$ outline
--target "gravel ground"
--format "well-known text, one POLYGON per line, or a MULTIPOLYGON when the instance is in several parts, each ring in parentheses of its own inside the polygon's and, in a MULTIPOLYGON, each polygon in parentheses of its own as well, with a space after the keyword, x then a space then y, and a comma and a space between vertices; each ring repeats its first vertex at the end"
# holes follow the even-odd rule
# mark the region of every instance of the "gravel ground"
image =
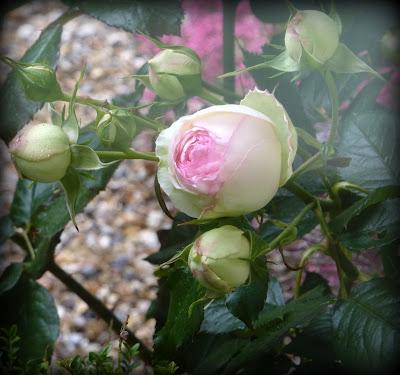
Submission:
MULTIPOLYGON (((159 249, 157 230, 171 227, 170 220, 161 212, 153 192, 155 163, 140 161, 123 161, 105 190, 96 197, 77 218, 79 233, 68 223, 56 252, 56 262, 106 304, 122 321, 129 314, 129 328, 148 345, 152 344, 154 321, 145 319, 145 313, 156 292, 156 279, 153 275, 153 267, 142 259, 159 249)), ((116 94, 127 94, 133 91, 133 81, 122 78, 131 74, 145 62, 143 56, 135 56, 135 40, 131 34, 117 30, 86 16, 81 16, 65 24, 57 74, 64 90, 71 91, 83 65, 87 63, 87 73, 79 93, 99 99, 109 99, 116 94)), ((39 281, 53 292, 61 320, 61 333, 56 346, 56 356, 60 357, 97 350, 112 337, 107 326, 73 293, 69 291, 56 279, 47 272, 39 281)), ((19 8, 7 15, 3 28, 1 52, 15 59, 20 58, 27 47, 35 41, 44 27, 59 16, 66 8, 61 2, 41 0, 19 8)), ((0 152, 4 177, 0 187, 2 202, 0 206, 0 216, 8 211, 17 178, 15 170, 10 162, 5 145, 1 143, 0 152)), ((296 265, 302 251, 311 244, 321 240, 321 233, 317 229, 285 250, 288 263, 296 265)), ((288 297, 293 281, 293 272, 287 271, 279 253, 270 256, 272 272, 278 276, 288 297)), ((317 254, 310 265, 309 271, 324 271, 332 286, 336 285, 334 264, 325 256, 317 254)), ((2 270, 8 262, 22 259, 23 254, 13 243, 7 242, 2 249, 2 270)), ((364 271, 380 271, 375 255, 371 253, 356 260, 364 271)), ((153 145, 150 134, 143 134, 136 138, 136 148, 149 151, 153 145)), ((95 114, 90 110, 79 108, 78 113, 84 124, 92 120, 95 114)), ((45 107, 34 117, 33 122, 50 121, 48 112, 45 107)), ((2 65, 0 73, 3 80, 7 71, 2 65)))
MULTIPOLYGON (((123 321, 129 313, 129 328, 147 344, 151 345, 154 324, 153 320, 145 321, 144 315, 156 293, 156 279, 153 275, 153 267, 142 259, 159 249, 157 230, 170 227, 170 220, 161 212, 153 192, 153 184, 155 169, 155 163, 138 160, 122 162, 105 190, 96 197, 77 218, 80 233, 69 223, 65 229, 56 253, 56 262, 106 304, 123 321)), ((80 16, 64 26, 57 76, 64 90, 71 91, 83 65, 87 64, 87 73, 80 89, 80 95, 89 95, 97 99, 109 99, 117 94, 127 94, 133 91, 134 81, 121 78, 132 74, 145 60, 135 55, 133 35, 107 26, 87 16, 80 16)), ((75 294, 68 291, 65 286, 47 272, 39 281, 49 289, 55 298, 61 321, 60 336, 57 343, 56 356, 63 356, 97 350, 110 339, 109 329, 75 294)), ((56 1, 38 1, 17 9, 6 16, 2 34, 2 52, 15 59, 20 58, 28 46, 34 42, 44 27, 58 17, 67 7, 56 1)), ((2 193, 1 215, 8 211, 17 178, 16 171, 11 163, 5 146, 2 142, 0 149, 4 170, 0 188, 2 193)), ((13 244, 8 241, 2 248, 3 269, 7 263, 23 258, 23 252, 13 244)), ((136 138, 135 145, 140 150, 152 150, 152 137, 145 133, 136 138)), ((78 114, 84 124, 90 121, 96 114, 80 106, 78 114)), ((49 121, 49 111, 44 107, 32 120, 37 123, 49 121)), ((2 67, 2 80, 8 71, 2 67)))

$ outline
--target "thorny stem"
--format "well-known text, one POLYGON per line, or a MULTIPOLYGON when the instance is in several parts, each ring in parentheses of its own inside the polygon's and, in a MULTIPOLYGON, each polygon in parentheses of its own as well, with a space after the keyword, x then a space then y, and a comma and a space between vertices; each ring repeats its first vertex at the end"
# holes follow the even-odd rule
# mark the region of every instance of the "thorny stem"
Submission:
POLYGON ((294 297, 298 299, 300 292, 300 288, 303 271, 304 268, 308 260, 315 252, 320 251, 324 249, 324 245, 320 244, 315 244, 310 247, 306 250, 304 252, 300 261, 299 265, 299 269, 296 274, 295 280, 294 291, 294 297))
POLYGON ((48 265, 48 270, 71 290, 76 294, 102 319, 108 324, 117 335, 120 335, 121 329, 124 328, 124 331, 127 332, 127 342, 131 345, 138 343, 140 344, 140 348, 139 355, 145 363, 149 363, 152 355, 152 353, 148 347, 129 330, 122 323, 103 303, 88 291, 78 282, 68 274, 52 260, 48 265))
POLYGON ((295 182, 290 179, 284 186, 287 190, 291 192, 295 195, 305 203, 307 204, 311 202, 318 202, 324 210, 329 210, 335 207, 335 205, 333 201, 326 199, 321 199, 317 197, 310 193, 302 187, 302 186, 295 182))
MULTIPOLYGON (((121 108, 110 103, 106 100, 99 100, 88 97, 80 96, 76 96, 75 102, 80 104, 90 106, 96 108, 104 108, 110 110, 115 109, 119 109, 121 108)), ((159 132, 164 126, 160 123, 154 120, 145 117, 136 113, 132 113, 130 110, 130 113, 135 119, 137 121, 143 125, 143 126, 151 128, 159 132)), ((71 101, 71 97, 64 93, 63 101, 69 102, 71 101)))
POLYGON ((281 240, 285 238, 287 234, 291 232, 297 225, 305 215, 308 211, 315 207, 316 203, 317 202, 312 202, 305 206, 299 213, 285 229, 273 240, 269 243, 268 247, 262 250, 258 255, 258 256, 266 254, 272 251, 279 246, 281 240))
POLYGON ((321 156, 321 152, 319 151, 309 158, 296 169, 293 173, 290 178, 291 181, 293 181, 307 170, 308 168, 319 160, 321 156))
POLYGON ((158 162, 159 160, 157 156, 154 153, 140 152, 133 149, 128 149, 130 150, 122 151, 96 151, 97 155, 101 158, 114 160, 135 159, 140 159, 154 161, 158 162))
POLYGON ((336 264, 337 272, 339 279, 340 286, 339 287, 339 296, 342 298, 347 298, 349 293, 349 292, 345 278, 345 275, 342 269, 340 259, 339 248, 337 245, 336 241, 333 237, 327 223, 323 212, 319 204, 314 211, 318 220, 320 224, 321 230, 327 239, 328 242, 327 247, 327 251, 336 264))

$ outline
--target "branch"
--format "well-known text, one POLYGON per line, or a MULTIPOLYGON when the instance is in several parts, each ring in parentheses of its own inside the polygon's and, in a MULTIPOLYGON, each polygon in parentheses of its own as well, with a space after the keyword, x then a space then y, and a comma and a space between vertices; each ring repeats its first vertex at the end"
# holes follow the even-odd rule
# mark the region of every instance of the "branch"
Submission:
MULTIPOLYGON (((110 326, 117 335, 119 335, 123 324, 102 302, 89 292, 78 282, 68 274, 52 260, 48 265, 48 270, 58 279, 63 283, 72 291, 76 294, 102 319, 110 326)), ((127 342, 131 345, 138 343, 140 344, 140 349, 139 356, 145 363, 149 363, 152 356, 151 350, 139 339, 132 332, 125 328, 125 331, 128 332, 127 342)))

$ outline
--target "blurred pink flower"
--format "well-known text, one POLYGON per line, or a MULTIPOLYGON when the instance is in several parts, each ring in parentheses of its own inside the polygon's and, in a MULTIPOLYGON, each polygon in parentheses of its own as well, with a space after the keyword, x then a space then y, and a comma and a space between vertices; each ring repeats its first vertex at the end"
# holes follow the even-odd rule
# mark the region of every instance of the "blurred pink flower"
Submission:
MULTIPOLYGON (((222 31, 223 25, 222 4, 221 0, 217 1, 206 0, 201 2, 193 0, 183 0, 182 5, 185 16, 181 28, 181 36, 166 35, 161 38, 164 43, 185 45, 195 50, 202 60, 203 68, 203 79, 210 81, 215 80, 218 75, 222 74, 222 49, 223 38, 222 31)), ((240 68, 244 67, 243 60, 239 46, 249 52, 258 54, 262 53, 262 46, 267 43, 274 32, 274 26, 266 24, 258 20, 252 12, 248 0, 242 0, 237 7, 235 27, 235 36, 237 44, 236 55, 236 68, 240 68)), ((140 35, 136 37, 138 54, 139 53, 149 57, 155 54, 158 50, 153 43, 148 40, 143 36, 140 35)), ((235 78, 237 89, 243 92, 255 87, 255 83, 249 74, 243 74, 235 78)))

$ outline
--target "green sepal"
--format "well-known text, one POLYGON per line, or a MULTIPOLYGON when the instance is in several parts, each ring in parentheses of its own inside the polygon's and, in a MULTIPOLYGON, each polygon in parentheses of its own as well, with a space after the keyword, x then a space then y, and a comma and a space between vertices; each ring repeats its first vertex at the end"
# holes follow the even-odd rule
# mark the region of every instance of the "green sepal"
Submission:
POLYGON ((382 76, 362 60, 355 55, 347 46, 340 42, 334 54, 325 64, 325 68, 333 72, 338 73, 358 73, 365 72, 370 73, 379 78, 385 80, 382 76))
POLYGON ((107 163, 102 162, 99 158, 96 152, 88 146, 75 144, 71 146, 71 167, 77 170, 97 170, 109 166, 117 161, 114 161, 107 163))
POLYGON ((77 201, 80 189, 81 183, 79 175, 77 171, 72 168, 68 168, 66 175, 59 181, 64 189, 66 196, 66 203, 69 214, 72 221, 76 229, 79 231, 78 227, 75 220, 76 210, 77 201))
POLYGON ((218 78, 225 78, 235 76, 242 73, 261 69, 272 68, 279 71, 284 72, 296 72, 301 70, 301 64, 292 59, 289 55, 286 50, 280 54, 268 61, 249 67, 235 71, 226 73, 222 75, 218 76, 218 78))
POLYGON ((64 120, 63 119, 62 127, 64 131, 67 135, 70 141, 70 144, 76 144, 79 136, 79 124, 76 116, 75 109, 75 104, 77 92, 80 84, 83 78, 85 73, 86 67, 84 66, 81 71, 80 76, 77 81, 75 85, 73 93, 69 103, 68 113, 68 117, 64 120))
POLYGON ((133 78, 141 81, 147 88, 152 89, 152 87, 150 83, 149 77, 148 75, 144 75, 134 74, 135 75, 130 75, 127 77, 132 78, 133 78))
POLYGON ((154 272, 156 272, 159 270, 163 270, 167 268, 176 262, 181 260, 185 263, 189 262, 188 261, 188 257, 191 249, 193 245, 193 243, 191 243, 185 247, 180 251, 179 251, 167 261, 159 265, 158 269, 154 272))
POLYGON ((53 124, 61 127, 62 126, 63 118, 63 114, 58 112, 55 107, 53 103, 48 103, 48 108, 50 115, 51 119, 51 123, 53 124))
POLYGON ((265 241, 258 235, 253 231, 255 230, 247 230, 246 229, 245 234, 248 239, 250 243, 250 256, 251 260, 255 260, 264 249, 268 248, 268 243, 265 241))

